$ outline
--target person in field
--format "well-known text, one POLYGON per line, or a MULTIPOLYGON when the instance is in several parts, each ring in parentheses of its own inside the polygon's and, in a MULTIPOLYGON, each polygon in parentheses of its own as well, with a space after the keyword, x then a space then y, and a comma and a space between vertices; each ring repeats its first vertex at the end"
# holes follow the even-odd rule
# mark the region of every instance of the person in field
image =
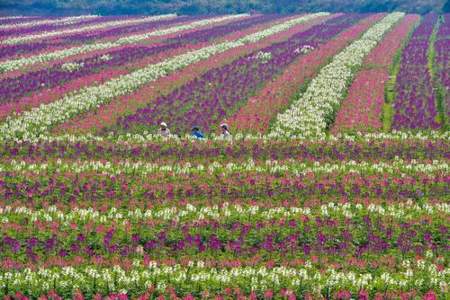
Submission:
POLYGON ((223 138, 231 138, 231 133, 230 133, 228 124, 224 123, 223 122, 220 126, 222 131, 221 136, 223 138))
POLYGON ((159 134, 164 137, 169 137, 170 135, 171 134, 169 128, 168 130, 168 125, 164 122, 162 122, 160 123, 159 134))
POLYGON ((204 134, 203 133, 198 126, 193 126, 191 131, 191 135, 195 138, 198 139, 202 139, 204 138, 204 134))

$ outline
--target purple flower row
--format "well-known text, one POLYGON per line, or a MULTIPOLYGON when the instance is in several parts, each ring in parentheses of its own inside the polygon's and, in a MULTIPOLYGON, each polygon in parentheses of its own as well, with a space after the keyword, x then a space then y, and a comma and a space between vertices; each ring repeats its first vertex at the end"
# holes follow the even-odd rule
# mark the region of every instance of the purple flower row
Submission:
POLYGON ((441 25, 437 34, 437 40, 435 44, 436 58, 437 75, 440 82, 444 89, 444 99, 443 104, 449 118, 450 116, 450 14, 443 15, 443 21, 444 21, 441 25))
POLYGON ((134 249, 140 246, 149 254, 155 257, 161 255, 184 253, 195 255, 207 251, 219 252, 228 257, 246 257, 269 252, 276 254, 292 255, 301 257, 319 253, 331 255, 352 255, 360 257, 364 254, 380 254, 393 252, 399 255, 412 254, 423 255, 427 249, 443 253, 449 250, 448 237, 449 228, 438 220, 416 222, 386 223, 387 219, 369 215, 343 220, 330 217, 324 218, 320 216, 306 217, 304 221, 298 219, 242 222, 237 221, 223 223, 216 220, 208 220, 183 223, 150 225, 143 223, 134 223, 130 232, 110 227, 105 233, 91 232, 85 233, 82 224, 76 229, 59 224, 59 231, 56 235, 46 228, 41 228, 37 234, 30 229, 35 224, 22 221, 28 230, 10 232, 4 231, 0 244, 0 258, 26 256, 26 260, 37 258, 37 253, 42 259, 57 255, 64 257, 70 255, 105 255, 117 253, 123 256, 136 255, 134 249))
POLYGON ((172 19, 148 22, 137 25, 131 25, 103 30, 97 30, 89 32, 76 33, 45 41, 33 42, 15 45, 4 45, 0 47, 0 58, 7 58, 13 56, 28 54, 37 51, 42 51, 47 49, 51 49, 55 47, 62 47, 79 44, 93 42, 98 39, 122 35, 131 34, 135 32, 148 30, 149 31, 163 26, 167 26, 185 21, 197 19, 193 17, 178 17, 172 19))
POLYGON ((205 29, 184 34, 175 39, 170 39, 160 44, 152 46, 132 46, 117 50, 108 53, 110 57, 106 60, 104 55, 100 55, 93 57, 77 61, 82 67, 78 70, 71 72, 64 70, 62 63, 54 66, 50 68, 28 73, 17 77, 0 80, 0 104, 10 102, 33 92, 36 92, 43 88, 51 88, 59 85, 65 82, 102 71, 109 68, 118 67, 128 63, 166 51, 182 47, 187 44, 191 44, 199 41, 204 42, 220 37, 235 31, 239 31, 254 25, 270 21, 277 17, 273 16, 259 16, 242 21, 235 21, 228 24, 205 29))
POLYGON ((397 130, 402 129, 438 129, 441 125, 437 119, 438 114, 436 102, 436 94, 433 88, 430 69, 428 63, 430 40, 434 27, 438 20, 438 15, 434 14, 428 14, 414 32, 411 39, 405 48, 402 54, 400 70, 397 77, 396 88, 397 95, 394 104, 395 111, 392 128, 397 130))
POLYGON ((190 126, 197 125, 207 131, 211 130, 211 125, 221 121, 231 113, 235 112, 241 105, 245 104, 246 99, 267 81, 283 71, 287 66, 304 53, 304 47, 316 47, 328 41, 363 17, 364 16, 354 14, 336 17, 302 32, 296 34, 286 41, 274 44, 261 50, 239 58, 224 66, 210 70, 201 76, 177 89, 168 95, 160 97, 143 109, 138 110, 135 114, 119 119, 117 126, 119 130, 132 131, 147 130, 163 121, 168 122, 181 133, 189 130, 190 126))

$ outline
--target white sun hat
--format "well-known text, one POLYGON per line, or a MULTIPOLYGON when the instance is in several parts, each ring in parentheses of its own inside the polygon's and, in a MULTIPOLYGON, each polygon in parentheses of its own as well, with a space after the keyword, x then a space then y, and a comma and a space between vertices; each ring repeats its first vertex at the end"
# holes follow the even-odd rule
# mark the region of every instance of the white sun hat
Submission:
POLYGON ((164 127, 168 127, 166 123, 165 122, 161 122, 160 125, 160 126, 164 127))

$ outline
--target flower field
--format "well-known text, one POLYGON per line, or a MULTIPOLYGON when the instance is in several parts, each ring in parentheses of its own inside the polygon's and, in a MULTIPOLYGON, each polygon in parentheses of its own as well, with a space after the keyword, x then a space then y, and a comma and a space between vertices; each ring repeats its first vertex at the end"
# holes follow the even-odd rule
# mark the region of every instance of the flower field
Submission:
POLYGON ((178 16, 174 14, 143 16, 0 17, 0 299, 9 299, 426 299, 447 300, 450 294, 450 186, 449 15, 411 15, 399 12, 368 14, 318 12, 295 15, 246 14, 213 16, 178 16), (196 139, 188 134, 195 124, 205 133, 205 139, 196 139), (166 122, 172 134, 168 137, 157 134, 161 122, 166 122), (220 136, 220 123, 228 123, 232 136, 220 136))

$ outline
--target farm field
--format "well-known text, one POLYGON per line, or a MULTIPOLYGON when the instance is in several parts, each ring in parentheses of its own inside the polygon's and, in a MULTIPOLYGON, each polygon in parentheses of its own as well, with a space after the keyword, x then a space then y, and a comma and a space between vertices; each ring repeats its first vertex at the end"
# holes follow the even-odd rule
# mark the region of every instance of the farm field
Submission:
POLYGON ((143 16, 0 17, 0 298, 5 299, 392 299, 450 299, 450 15, 390 13, 361 14, 320 12, 295 15, 246 14, 214 16, 179 16, 175 14, 143 16), (189 134, 193 126, 200 127, 206 137, 198 139, 189 134), (160 122, 167 122, 171 136, 159 134, 160 122), (223 122, 228 125, 232 136, 220 135, 223 122))

